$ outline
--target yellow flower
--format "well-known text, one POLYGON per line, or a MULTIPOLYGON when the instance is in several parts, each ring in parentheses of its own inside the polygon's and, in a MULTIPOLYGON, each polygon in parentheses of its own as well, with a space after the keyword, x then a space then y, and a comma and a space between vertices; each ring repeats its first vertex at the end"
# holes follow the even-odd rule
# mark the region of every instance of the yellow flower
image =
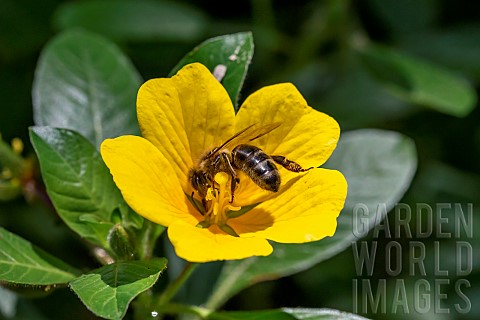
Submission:
POLYGON ((196 63, 185 66, 174 77, 149 80, 139 90, 137 101, 137 114, 142 136, 125 136, 105 140, 101 146, 101 153, 127 203, 139 214, 149 220, 168 227, 168 235, 178 256, 193 262, 238 259, 254 256, 267 256, 273 249, 268 240, 284 243, 301 243, 315 241, 334 234, 336 227, 336 219, 343 207, 347 191, 347 184, 343 175, 338 171, 319 168, 328 158, 336 146, 340 132, 337 122, 332 118, 309 107, 303 97, 292 84, 286 83, 264 87, 247 98, 236 115, 230 99, 224 88, 202 64, 196 63), (216 188, 209 188, 207 196, 208 212, 203 216, 188 198, 194 192, 188 178, 189 171, 206 151, 220 145, 239 131, 253 124, 263 125, 281 122, 281 126, 251 143, 270 155, 282 155, 306 168, 316 167, 304 173, 291 172, 278 165, 282 181, 279 192, 271 192, 261 189, 246 176, 241 176, 231 204, 230 176, 222 173, 215 175, 216 188))

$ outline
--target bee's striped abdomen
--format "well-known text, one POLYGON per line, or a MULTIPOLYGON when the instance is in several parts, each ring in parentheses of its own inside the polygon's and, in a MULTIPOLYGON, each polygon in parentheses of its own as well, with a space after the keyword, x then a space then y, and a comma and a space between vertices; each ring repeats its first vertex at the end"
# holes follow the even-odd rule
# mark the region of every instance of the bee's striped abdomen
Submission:
POLYGON ((242 171, 248 176, 260 187, 267 190, 277 192, 280 185, 280 174, 272 158, 269 156, 259 148, 251 145, 242 144, 234 148, 232 152, 233 164, 237 169, 242 171))

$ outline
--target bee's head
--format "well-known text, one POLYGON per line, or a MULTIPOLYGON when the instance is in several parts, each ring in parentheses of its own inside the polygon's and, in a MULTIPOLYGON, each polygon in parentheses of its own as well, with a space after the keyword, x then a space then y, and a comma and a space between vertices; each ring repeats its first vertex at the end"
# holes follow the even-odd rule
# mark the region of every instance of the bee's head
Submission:
POLYGON ((207 191, 210 186, 207 179, 206 174, 202 171, 194 168, 189 170, 189 179, 191 186, 192 184, 193 189, 197 191, 199 195, 202 199, 206 197, 207 191))

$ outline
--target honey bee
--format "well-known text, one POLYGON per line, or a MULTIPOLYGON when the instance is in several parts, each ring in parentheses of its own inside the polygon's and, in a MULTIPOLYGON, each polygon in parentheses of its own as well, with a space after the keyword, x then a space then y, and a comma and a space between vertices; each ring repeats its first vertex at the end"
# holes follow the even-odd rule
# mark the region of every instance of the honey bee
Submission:
POLYGON ((236 185, 239 183, 238 172, 242 172, 261 188, 269 191, 276 192, 279 190, 281 179, 276 163, 293 172, 304 172, 313 168, 304 169, 298 164, 280 155, 274 155, 270 156, 261 149, 249 143, 267 134, 280 126, 280 123, 272 123, 272 124, 261 126, 254 124, 240 131, 219 146, 212 149, 204 154, 199 160, 196 166, 190 169, 189 174, 189 181, 193 188, 199 195, 205 208, 206 208, 206 197, 208 189, 214 187, 214 178, 217 173, 224 172, 231 176, 230 189, 231 187, 231 198, 230 202, 233 202, 236 185))

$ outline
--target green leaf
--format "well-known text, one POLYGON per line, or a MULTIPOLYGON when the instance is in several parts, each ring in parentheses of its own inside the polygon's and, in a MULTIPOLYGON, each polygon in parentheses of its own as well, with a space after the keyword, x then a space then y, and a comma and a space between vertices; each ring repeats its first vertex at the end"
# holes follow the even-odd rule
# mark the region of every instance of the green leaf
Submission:
POLYGON ((299 319, 306 320, 304 319, 313 320, 368 320, 366 318, 353 314, 332 309, 319 309, 297 308, 283 308, 282 311, 295 317, 295 319, 299 319))
POLYGON ((79 272, 62 261, 50 255, 44 251, 36 247, 26 240, 0 227, 0 281, 10 282, 15 284, 38 285, 54 285, 67 283, 76 277, 79 272))
POLYGON ((398 133, 380 130, 357 130, 343 134, 334 153, 325 166, 343 172, 348 182, 349 189, 345 206, 337 221, 337 230, 333 237, 314 242, 302 244, 283 244, 273 243, 274 249, 273 253, 267 257, 255 257, 238 261, 230 261, 225 264, 213 293, 207 305, 214 308, 222 304, 229 298, 244 288, 261 281, 270 280, 289 275, 305 270, 322 261, 346 249, 353 241, 362 236, 382 220, 386 214, 404 194, 410 184, 416 169, 416 153, 414 144, 410 139, 398 133))
POLYGON ((366 318, 353 314, 332 309, 317 309, 295 308, 281 308, 283 309, 255 311, 239 312, 223 312, 213 313, 206 318, 210 320, 241 320, 245 319, 263 320, 273 319, 282 320, 308 319, 309 320, 367 320, 366 318))
POLYGON ((112 213, 118 209, 125 211, 126 205, 99 153, 92 144, 79 134, 71 130, 46 127, 31 127, 30 132, 31 141, 39 159, 41 169, 48 193, 59 215, 67 225, 81 236, 102 247, 109 248, 107 239, 110 229, 115 225, 112 221, 112 213))
POLYGON ((442 65, 467 75, 478 83, 480 80, 480 61, 478 58, 480 55, 480 46, 476 45, 480 42, 480 23, 454 26, 440 30, 436 29, 430 29, 423 32, 416 32, 405 35, 401 38, 400 46, 407 51, 415 54, 425 59, 442 65))
POLYGON ((463 117, 469 114, 476 104, 477 98, 474 88, 467 82, 463 79, 449 71, 433 64, 394 50, 379 46, 370 46, 360 52, 362 61, 370 73, 386 87, 391 93, 409 102, 430 108, 443 113, 459 117, 463 117))
POLYGON ((130 62, 115 45, 100 37, 89 33, 78 31, 70 31, 59 35, 50 42, 43 51, 39 60, 35 75, 33 87, 33 106, 35 124, 41 126, 48 126, 65 128, 75 130, 84 136, 98 148, 100 144, 105 138, 114 137, 125 134, 135 134, 139 133, 136 117, 135 108, 136 94, 141 82, 141 78, 130 62))
POLYGON ((242 311, 237 312, 233 311, 229 312, 218 312, 210 314, 207 318, 207 320, 252 320, 250 319, 257 320, 267 320, 271 319, 280 320, 294 320, 296 319, 292 316, 279 310, 260 310, 258 311, 250 311, 240 312, 242 311))
POLYGON ((191 41, 196 39, 204 33, 207 23, 205 15, 198 10, 185 4, 168 1, 122 1, 102 0, 100 1, 87 1, 66 3, 59 8, 54 21, 56 26, 61 29, 80 27, 117 40, 150 41, 154 40, 171 41, 191 41))
POLYGON ((190 63, 199 62, 205 65, 220 80, 228 93, 237 111, 237 105, 239 93, 241 89, 253 55, 253 35, 249 32, 239 33, 221 36, 209 39, 202 43, 185 56, 175 67, 171 72, 170 76, 174 74, 184 66, 190 63))
MULTIPOLYGON (((348 72, 344 74, 335 81, 333 86, 326 91, 320 94, 321 97, 317 103, 311 101, 313 105, 317 105, 321 106, 320 111, 325 112, 337 120, 343 129, 355 129, 375 126, 380 125, 386 122, 397 121, 405 117, 410 115, 419 108, 403 101, 393 95, 377 81, 373 79, 363 67, 356 65, 352 65, 348 67, 348 72)), ((311 92, 319 89, 314 86, 322 79, 319 71, 312 80, 311 92)), ((304 92, 305 96, 308 96, 308 92, 304 92)), ((312 72, 317 71, 312 68, 312 72)), ((318 95, 318 93, 312 93, 318 95)))
POLYGON ((86 306, 90 310, 98 316, 109 319, 121 319, 126 313, 129 303, 139 294, 153 286, 158 279, 162 271, 166 268, 167 260, 164 258, 158 258, 146 261, 140 261, 120 262, 104 266, 89 273, 81 276, 70 283, 72 289, 86 306))
POLYGON ((372 23, 377 23, 381 28, 385 28, 395 34, 400 35, 411 33, 415 33, 428 28, 432 28, 433 23, 438 19, 439 11, 439 3, 436 1, 427 1, 405 0, 401 1, 391 0, 369 0, 364 4, 370 8, 367 9, 378 21, 372 23))

